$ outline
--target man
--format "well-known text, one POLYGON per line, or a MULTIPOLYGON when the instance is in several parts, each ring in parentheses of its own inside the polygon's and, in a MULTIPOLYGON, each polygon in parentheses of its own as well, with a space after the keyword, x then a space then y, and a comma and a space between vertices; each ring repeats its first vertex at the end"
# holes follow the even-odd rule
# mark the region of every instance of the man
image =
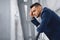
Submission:
POLYGON ((32 18, 31 22, 35 25, 36 25, 38 33, 39 32, 40 33, 44 32, 50 40, 60 40, 60 19, 58 15, 53 11, 46 7, 42 8, 41 4, 37 3, 35 3, 31 5, 30 8, 30 15, 32 18), (41 17, 41 21, 42 19, 41 23, 38 22, 35 17, 38 17, 36 18, 41 17), (39 27, 38 28, 38 26, 39 26, 39 27))

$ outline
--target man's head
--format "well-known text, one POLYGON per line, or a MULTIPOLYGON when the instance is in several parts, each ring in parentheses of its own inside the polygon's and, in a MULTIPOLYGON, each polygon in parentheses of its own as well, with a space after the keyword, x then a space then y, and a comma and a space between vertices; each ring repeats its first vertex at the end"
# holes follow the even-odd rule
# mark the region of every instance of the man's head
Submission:
POLYGON ((31 5, 30 8, 30 15, 34 17, 38 17, 37 18, 41 15, 42 7, 39 3, 35 3, 31 5))

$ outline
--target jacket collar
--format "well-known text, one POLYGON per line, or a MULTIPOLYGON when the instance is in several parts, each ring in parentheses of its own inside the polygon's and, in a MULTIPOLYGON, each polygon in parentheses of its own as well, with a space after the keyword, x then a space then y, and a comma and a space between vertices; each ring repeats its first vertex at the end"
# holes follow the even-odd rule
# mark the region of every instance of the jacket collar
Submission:
POLYGON ((44 7, 41 14, 41 19, 43 14, 47 9, 47 7, 44 7))

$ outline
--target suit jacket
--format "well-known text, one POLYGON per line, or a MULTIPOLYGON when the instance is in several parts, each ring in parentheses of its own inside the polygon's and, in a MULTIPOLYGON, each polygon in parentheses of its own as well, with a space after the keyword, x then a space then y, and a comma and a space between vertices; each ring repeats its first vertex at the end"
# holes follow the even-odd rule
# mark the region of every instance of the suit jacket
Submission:
POLYGON ((37 26, 39 25, 41 26, 37 27, 37 31, 41 33, 44 32, 50 40, 60 40, 60 17, 53 11, 46 7, 43 9, 43 11, 41 15, 41 20, 42 20, 40 24, 36 19, 37 18, 32 18, 34 19, 30 21, 37 26))

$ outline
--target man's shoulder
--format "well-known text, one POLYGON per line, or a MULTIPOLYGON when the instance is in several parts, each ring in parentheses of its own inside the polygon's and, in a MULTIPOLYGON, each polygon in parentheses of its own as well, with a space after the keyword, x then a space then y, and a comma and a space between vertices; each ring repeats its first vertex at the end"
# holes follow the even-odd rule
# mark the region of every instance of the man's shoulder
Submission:
POLYGON ((51 12, 55 13, 53 10, 47 7, 45 7, 44 6, 43 11, 47 12, 51 12))
POLYGON ((45 14, 43 15, 50 14, 50 9, 46 7, 44 7, 42 13, 42 15, 45 14))
POLYGON ((51 15, 55 14, 55 12, 49 8, 48 7, 44 7, 43 10, 42 14, 53 14, 51 15))
POLYGON ((46 7, 44 7, 43 10, 46 11, 52 11, 50 8, 46 7))
POLYGON ((43 10, 41 17, 45 17, 43 18, 50 16, 50 18, 53 14, 53 11, 50 9, 46 7, 44 7, 43 10))

